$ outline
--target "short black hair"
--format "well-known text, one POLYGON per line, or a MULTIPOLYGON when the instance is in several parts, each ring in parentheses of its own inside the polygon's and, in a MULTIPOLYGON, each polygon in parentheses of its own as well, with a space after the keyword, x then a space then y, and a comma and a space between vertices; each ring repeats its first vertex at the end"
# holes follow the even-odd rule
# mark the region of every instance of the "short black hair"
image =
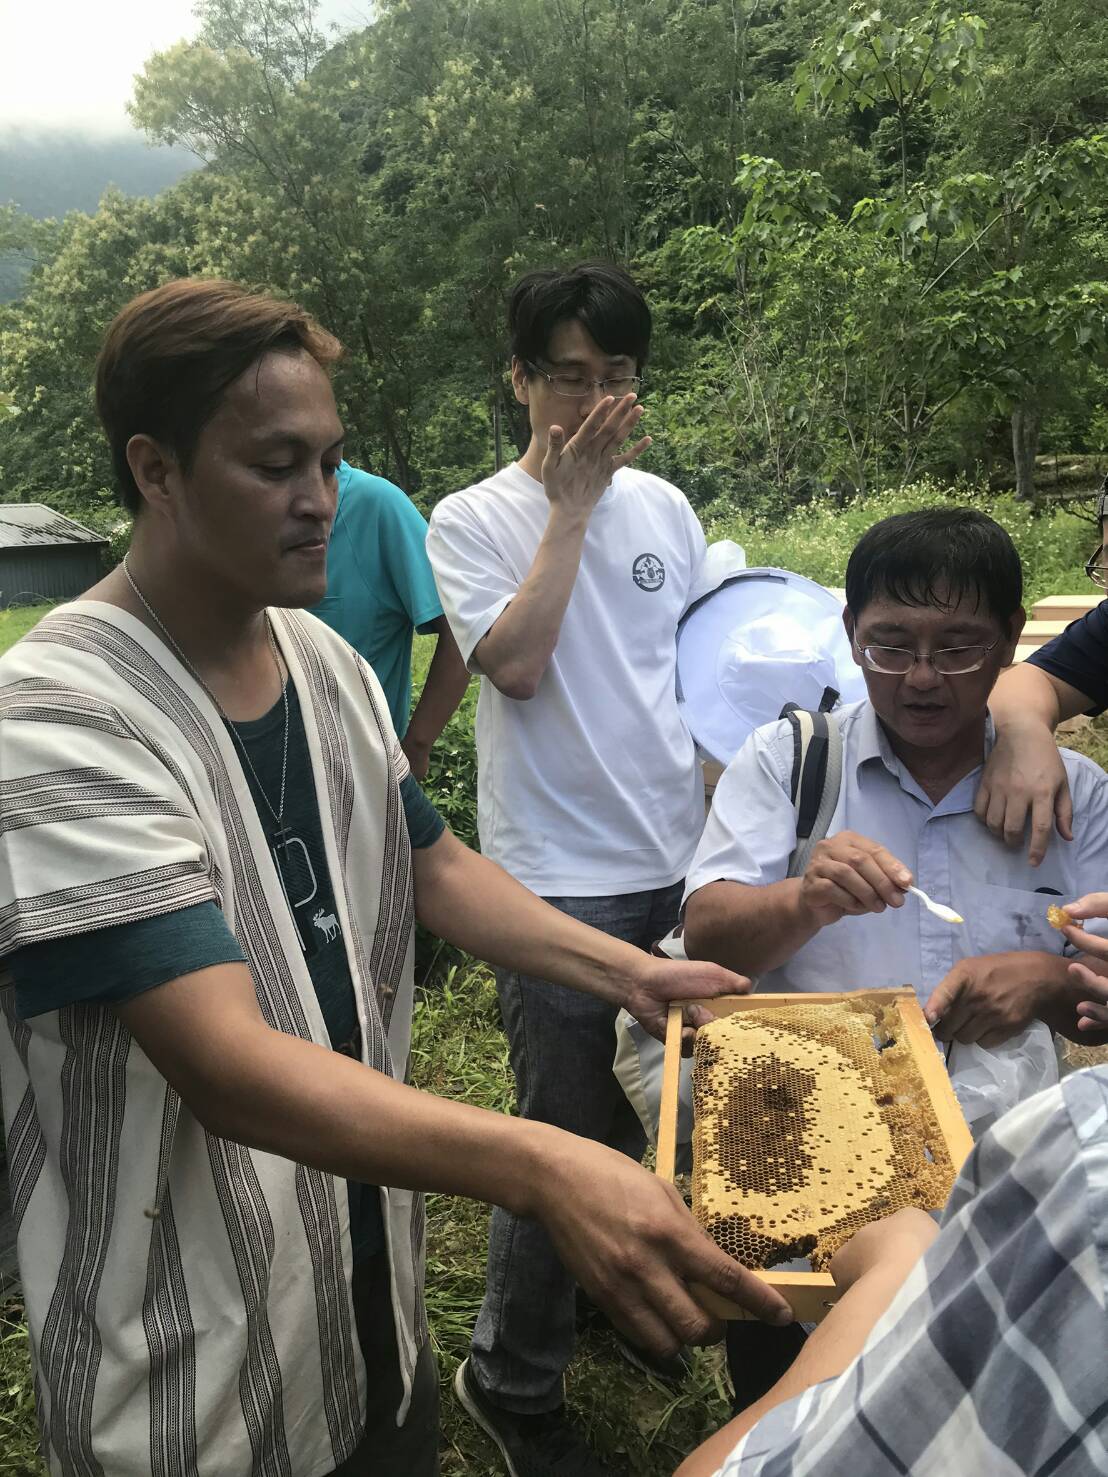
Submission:
POLYGON ((908 605, 951 609, 968 595, 1006 625, 1022 604, 1022 571, 1019 555, 1008 533, 995 520, 972 508, 931 508, 892 516, 875 523, 854 547, 847 566, 845 582, 847 608, 856 620, 869 602, 883 596, 908 605))
POLYGON ((648 357, 652 325, 650 310, 642 293, 628 273, 612 264, 583 262, 567 270, 548 269, 531 272, 516 282, 509 295, 508 318, 512 354, 521 361, 532 362, 545 358, 554 329, 565 320, 578 319, 606 355, 632 357, 641 371, 648 357))

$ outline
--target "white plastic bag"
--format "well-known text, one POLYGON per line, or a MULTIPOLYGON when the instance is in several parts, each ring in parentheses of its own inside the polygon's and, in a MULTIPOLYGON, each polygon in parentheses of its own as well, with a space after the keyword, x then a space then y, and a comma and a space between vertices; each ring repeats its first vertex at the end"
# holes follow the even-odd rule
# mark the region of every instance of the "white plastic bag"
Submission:
POLYGON ((1059 1081, 1058 1063, 1052 1033, 1043 1022, 1037 1022, 999 1047, 989 1048, 955 1042, 951 1047, 947 1065, 955 1092, 975 1140, 1016 1104, 1059 1081))
MULTIPOLYGON (((640 1119, 649 1143, 657 1145, 665 1045, 648 1033, 637 1020, 621 1009, 616 1022, 616 1049, 613 1072, 640 1119)), ((679 1093, 676 1169, 678 1173, 691 1172, 691 1141, 693 1128, 691 1058, 682 1060, 679 1093)))

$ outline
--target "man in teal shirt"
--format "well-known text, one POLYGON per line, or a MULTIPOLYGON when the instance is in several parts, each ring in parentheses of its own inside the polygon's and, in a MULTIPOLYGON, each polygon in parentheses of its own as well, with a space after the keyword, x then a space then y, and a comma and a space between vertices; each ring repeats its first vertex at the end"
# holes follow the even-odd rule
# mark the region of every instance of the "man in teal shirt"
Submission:
POLYGON ((327 555, 327 595, 311 611, 335 630, 370 663, 386 695, 394 727, 417 780, 426 776, 430 751, 465 692, 469 675, 445 618, 425 548, 427 523, 407 495, 393 483, 341 462, 338 478, 338 506, 327 555), (437 644, 420 700, 410 718, 412 641, 415 632, 437 635, 437 644))

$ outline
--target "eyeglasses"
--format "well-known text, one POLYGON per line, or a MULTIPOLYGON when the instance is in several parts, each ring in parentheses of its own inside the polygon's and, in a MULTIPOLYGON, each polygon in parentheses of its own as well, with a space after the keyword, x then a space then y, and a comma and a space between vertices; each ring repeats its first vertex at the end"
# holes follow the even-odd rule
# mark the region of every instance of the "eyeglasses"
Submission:
POLYGON ((610 394, 618 398, 632 392, 637 394, 643 382, 643 377, 638 375, 611 377, 604 379, 591 379, 582 375, 567 373, 549 373, 531 361, 524 361, 527 368, 547 380, 556 394, 569 398, 583 398, 595 386, 604 394, 610 394))
POLYGON ((999 639, 988 646, 972 645, 940 649, 930 653, 919 653, 911 649, 879 645, 855 646, 866 665, 873 671, 887 675, 906 675, 920 662, 929 661, 935 673, 946 676, 963 675, 979 670, 999 643, 999 639))

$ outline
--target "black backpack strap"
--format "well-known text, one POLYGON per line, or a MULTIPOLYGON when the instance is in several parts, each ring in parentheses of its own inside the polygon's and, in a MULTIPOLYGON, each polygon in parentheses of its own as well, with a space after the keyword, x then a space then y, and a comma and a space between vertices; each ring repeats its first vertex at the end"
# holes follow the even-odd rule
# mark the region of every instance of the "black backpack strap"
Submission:
POLYGON ((842 772, 842 741, 837 719, 828 713, 803 711, 790 703, 783 712, 793 731, 793 760, 790 789, 796 820, 797 845, 790 860, 789 876, 800 875, 806 867, 813 848, 826 834, 838 801, 842 772))
POLYGON ((791 781, 791 797, 796 813, 796 829, 798 840, 804 841, 810 836, 819 810, 827 773, 829 739, 827 716, 822 712, 807 712, 794 709, 785 715, 793 730, 793 763, 791 781))

